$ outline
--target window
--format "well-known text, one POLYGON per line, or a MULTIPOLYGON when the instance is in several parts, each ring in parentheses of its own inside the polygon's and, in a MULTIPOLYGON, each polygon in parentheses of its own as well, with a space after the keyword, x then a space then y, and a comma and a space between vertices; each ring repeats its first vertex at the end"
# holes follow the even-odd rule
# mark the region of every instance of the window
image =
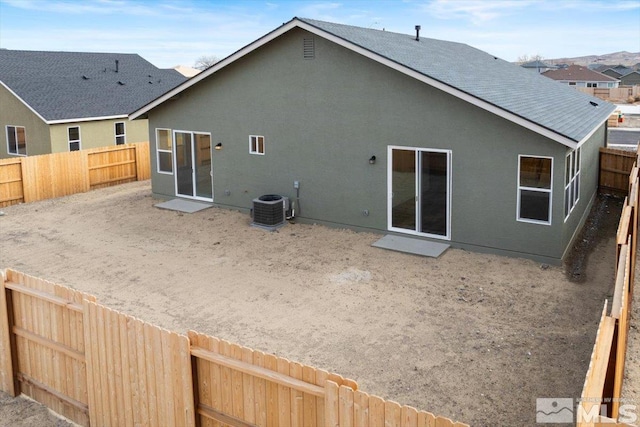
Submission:
POLYGON ((115 125, 115 141, 116 145, 122 145, 126 143, 125 124, 124 122, 116 122, 115 125))
POLYGON ((11 154, 25 156, 27 155, 26 148, 26 137, 25 128, 20 126, 6 126, 7 141, 8 147, 8 153, 11 154))
POLYGON ((251 135, 250 138, 250 152, 251 154, 255 154, 264 155, 265 153, 265 147, 264 136, 251 135))
POLYGON ((519 155, 518 180, 517 219, 520 221, 544 224, 551 224, 552 177, 553 159, 547 157, 527 156, 519 155))
POLYGON ((81 149, 80 127, 69 127, 68 130, 68 136, 69 150, 72 151, 77 151, 81 149))
POLYGON ((579 200, 580 190, 580 180, 581 158, 581 148, 574 150, 566 156, 565 167, 565 196, 564 209, 565 221, 579 200))
POLYGON ((608 82, 607 84, 607 88, 613 88, 615 87, 614 83, 608 82))
POLYGON ((586 87, 591 88, 596 88, 598 87, 598 83, 596 82, 587 82, 586 85, 586 87))
POLYGON ((157 163, 157 167, 158 173, 172 174, 173 172, 172 145, 170 129, 156 129, 156 141, 157 163))
POLYGON ((568 85, 571 86, 576 86, 576 82, 569 82, 568 85))

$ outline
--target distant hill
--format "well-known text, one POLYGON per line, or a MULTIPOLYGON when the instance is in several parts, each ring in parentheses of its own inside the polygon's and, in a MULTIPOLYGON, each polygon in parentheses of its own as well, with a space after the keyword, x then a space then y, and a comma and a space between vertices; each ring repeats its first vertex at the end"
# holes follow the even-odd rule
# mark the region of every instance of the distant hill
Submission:
POLYGON ((621 64, 627 66, 631 66, 640 63, 640 52, 632 53, 624 51, 600 55, 592 55, 569 58, 556 58, 552 59, 544 58, 543 61, 547 63, 558 64, 565 63, 585 66, 591 64, 599 64, 616 65, 621 64))

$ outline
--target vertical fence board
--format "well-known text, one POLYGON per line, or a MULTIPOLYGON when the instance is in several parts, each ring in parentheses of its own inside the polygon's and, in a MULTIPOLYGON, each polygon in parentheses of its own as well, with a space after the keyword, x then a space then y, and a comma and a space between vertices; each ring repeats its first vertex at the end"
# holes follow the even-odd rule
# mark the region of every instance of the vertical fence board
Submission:
MULTIPOLYGON (((240 419, 244 419, 244 405, 243 376, 241 372, 232 369, 232 403, 232 415, 240 419)), ((242 348, 236 344, 231 344, 229 348, 229 356, 237 360, 242 360, 242 348)))
MULTIPOLYGON (((248 423, 255 423, 255 392, 254 377, 249 374, 243 374, 243 396, 244 418, 248 423)), ((246 347, 242 349, 242 360, 247 363, 253 364, 253 351, 246 347)))
MULTIPOLYGON (((278 412, 279 426, 286 427, 291 427, 291 395, 290 388, 283 385, 278 385, 278 412)), ((288 376, 290 375, 290 363, 287 359, 281 358, 277 358, 277 371, 288 376)))
MULTIPOLYGON (((291 423, 292 427, 304 427, 304 412, 303 393, 298 390, 292 389, 290 397, 291 399, 291 423)), ((291 377, 299 380, 303 380, 303 368, 301 364, 296 362, 292 362, 289 368, 291 377)))
POLYGON ((11 342, 11 327, 13 322, 10 318, 7 294, 9 292, 5 288, 5 280, 4 273, 0 271, 0 390, 4 391, 12 396, 16 396, 16 391, 14 385, 14 377, 13 360, 12 356, 15 352, 15 348, 11 342))
POLYGON ((149 407, 150 406, 149 389, 149 377, 148 370, 153 368, 147 365, 149 358, 146 347, 144 323, 138 319, 133 319, 133 329, 137 358, 137 367, 138 389, 140 400, 140 406, 136 407, 141 425, 147 425, 151 424, 151 419, 149 407))
POLYGON ((342 385, 339 389, 339 411, 340 427, 355 427, 354 418, 354 401, 353 390, 350 388, 342 385))
POLYGON ((325 388, 325 418, 327 427, 340 427, 340 414, 339 391, 339 385, 332 381, 327 381, 325 388))
MULTIPOLYGON (((266 387, 267 418, 267 426, 272 427, 270 426, 276 427, 279 425, 278 396, 278 385, 268 380, 266 387)), ((264 367, 277 372, 277 358, 271 354, 265 354, 264 359, 264 367)))
MULTIPOLYGON (((255 405, 256 424, 261 427, 267 426, 267 412, 266 379, 258 378, 254 381, 256 388, 255 397, 256 407, 255 405)), ((264 353, 260 351, 254 351, 254 365, 260 367, 264 367, 264 353)))
MULTIPOLYGON (((304 393, 303 398, 304 410, 304 414, 305 424, 309 427, 313 427, 317 426, 317 416, 316 399, 311 395, 304 393)), ((303 365, 303 381, 310 383, 315 383, 316 376, 316 372, 315 368, 309 366, 303 365)))
POLYGON ((373 427, 376 426, 381 426, 385 425, 385 404, 384 400, 377 396, 370 396, 369 401, 369 425, 373 427))

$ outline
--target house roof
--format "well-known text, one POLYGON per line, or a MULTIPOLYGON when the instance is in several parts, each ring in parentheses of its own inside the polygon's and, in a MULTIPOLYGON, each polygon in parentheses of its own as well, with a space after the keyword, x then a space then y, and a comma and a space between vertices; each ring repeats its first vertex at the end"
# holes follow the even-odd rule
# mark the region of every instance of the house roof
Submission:
POLYGON ((162 103, 279 36, 297 27, 329 40, 509 120, 572 148, 576 147, 593 133, 609 116, 615 106, 565 86, 465 44, 421 37, 417 42, 415 36, 301 18, 295 18, 248 45, 196 76, 131 114, 129 118, 136 119, 162 103))
POLYGON ((0 83, 16 96, 44 121, 49 124, 110 118, 126 117, 129 112, 145 104, 187 79, 173 69, 159 69, 136 54, 29 51, 0 49, 0 83))
POLYGON ((569 81, 603 82, 615 82, 619 80, 609 76, 582 66, 576 65, 572 65, 564 69, 550 70, 541 74, 544 76, 554 80, 569 81))
POLYGON ((545 63, 539 60, 534 60, 536 61, 532 61, 521 64, 521 67, 528 68, 554 68, 554 66, 545 63))

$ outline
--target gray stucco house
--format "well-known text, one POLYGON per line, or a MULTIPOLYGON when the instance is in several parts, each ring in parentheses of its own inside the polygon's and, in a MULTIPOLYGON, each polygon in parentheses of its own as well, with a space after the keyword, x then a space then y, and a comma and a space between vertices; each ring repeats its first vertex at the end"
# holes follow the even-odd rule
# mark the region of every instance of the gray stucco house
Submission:
POLYGON ((253 199, 264 194, 281 194, 296 202, 296 218, 331 225, 407 236, 469 249, 531 258, 556 264, 562 260, 582 225, 597 192, 598 148, 605 145, 607 119, 615 106, 464 44, 306 19, 295 18, 129 115, 131 119, 149 118, 153 194, 166 198, 182 197, 240 209, 251 209, 253 199))

